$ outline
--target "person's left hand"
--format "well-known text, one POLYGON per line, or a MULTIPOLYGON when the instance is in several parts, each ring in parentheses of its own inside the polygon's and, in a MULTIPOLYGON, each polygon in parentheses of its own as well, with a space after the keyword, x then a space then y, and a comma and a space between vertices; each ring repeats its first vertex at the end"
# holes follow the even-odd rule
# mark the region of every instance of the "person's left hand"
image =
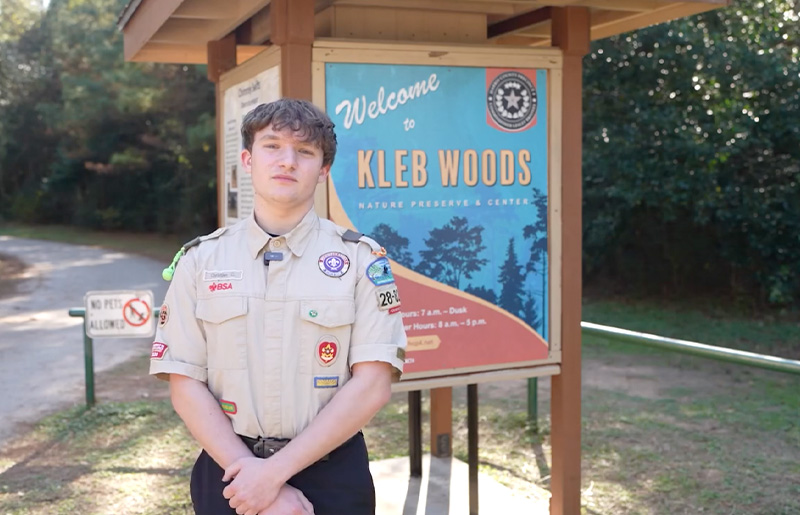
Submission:
POLYGON ((233 480, 223 489, 223 496, 229 500, 229 505, 240 515, 257 515, 259 511, 267 509, 277 498, 283 483, 276 483, 275 479, 276 475, 270 469, 269 460, 253 457, 245 457, 236 461, 226 468, 222 481, 233 480))

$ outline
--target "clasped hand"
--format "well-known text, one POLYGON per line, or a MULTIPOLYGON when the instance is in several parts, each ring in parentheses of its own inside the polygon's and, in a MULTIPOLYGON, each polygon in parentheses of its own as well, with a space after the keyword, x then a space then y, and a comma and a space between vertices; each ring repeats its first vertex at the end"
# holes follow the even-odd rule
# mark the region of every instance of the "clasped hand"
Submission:
POLYGON ((268 460, 255 457, 246 457, 238 460, 226 468, 222 481, 232 481, 223 489, 223 496, 229 500, 229 505, 240 515, 314 515, 313 506, 299 490, 287 484, 274 482, 275 474, 270 473, 268 460))

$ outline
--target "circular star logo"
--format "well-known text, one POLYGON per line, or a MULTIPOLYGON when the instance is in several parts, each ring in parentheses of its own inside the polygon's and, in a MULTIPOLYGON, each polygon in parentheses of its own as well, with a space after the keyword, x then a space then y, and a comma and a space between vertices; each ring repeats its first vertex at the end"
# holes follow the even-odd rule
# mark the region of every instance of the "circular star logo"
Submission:
POLYGON ((492 120, 499 126, 509 131, 519 131, 527 127, 532 121, 537 109, 537 96, 535 87, 528 77, 517 71, 506 71, 497 76, 490 84, 487 95, 487 107, 492 120))

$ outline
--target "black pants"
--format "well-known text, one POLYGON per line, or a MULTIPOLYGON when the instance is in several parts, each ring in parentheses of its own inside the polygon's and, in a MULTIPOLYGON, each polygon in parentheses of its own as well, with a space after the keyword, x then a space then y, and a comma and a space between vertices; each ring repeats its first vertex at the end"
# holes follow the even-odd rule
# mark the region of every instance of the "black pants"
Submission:
MULTIPOLYGON (((358 433, 344 444, 330 453, 329 459, 315 463, 291 478, 287 483, 303 492, 314 507, 315 515, 375 515, 375 494, 373 480, 368 467, 368 460, 366 447, 362 433, 358 433)), ((221 482, 225 471, 203 450, 197 460, 191 475, 191 497, 196 515, 222 515, 235 514, 235 510, 230 507, 222 492, 227 483, 221 482)))

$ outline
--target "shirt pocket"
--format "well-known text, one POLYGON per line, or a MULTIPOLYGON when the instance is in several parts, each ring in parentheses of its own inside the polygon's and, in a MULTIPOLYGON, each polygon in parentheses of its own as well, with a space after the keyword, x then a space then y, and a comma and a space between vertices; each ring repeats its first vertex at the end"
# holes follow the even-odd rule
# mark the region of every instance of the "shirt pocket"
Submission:
POLYGON ((300 317, 301 321, 300 340, 300 353, 299 372, 306 374, 327 374, 336 375, 347 368, 347 362, 352 324, 355 320, 355 303, 353 299, 339 300, 327 300, 305 300, 300 302, 300 317))
POLYGON ((247 297, 219 297, 208 299, 198 299, 196 309, 196 317, 202 321, 206 336, 206 345, 208 360, 208 369, 242 369, 246 367, 247 361, 247 323, 248 301, 247 297))

